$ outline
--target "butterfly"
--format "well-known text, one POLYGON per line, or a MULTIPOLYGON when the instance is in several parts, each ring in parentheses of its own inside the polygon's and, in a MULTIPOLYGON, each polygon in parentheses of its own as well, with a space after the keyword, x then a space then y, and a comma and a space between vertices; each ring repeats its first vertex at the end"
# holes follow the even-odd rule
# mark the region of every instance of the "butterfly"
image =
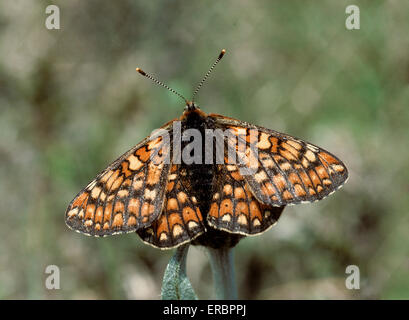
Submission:
MULTIPOLYGON (((188 243, 216 248, 234 246, 245 236, 261 234, 277 222, 285 206, 321 200, 339 189, 348 178, 347 168, 335 155, 313 144, 286 134, 217 114, 206 114, 192 101, 186 100, 183 96, 138 68, 138 72, 182 97, 187 102, 182 116, 167 123, 159 129, 160 134, 152 134, 115 160, 71 200, 65 214, 65 221, 68 227, 83 234, 94 236, 105 236, 124 233, 136 232, 144 242, 161 249, 169 249, 188 243), (209 132, 213 134, 207 141, 193 144, 195 136, 208 137, 209 132)), ((196 89, 195 95, 226 51, 224 49, 196 89)))

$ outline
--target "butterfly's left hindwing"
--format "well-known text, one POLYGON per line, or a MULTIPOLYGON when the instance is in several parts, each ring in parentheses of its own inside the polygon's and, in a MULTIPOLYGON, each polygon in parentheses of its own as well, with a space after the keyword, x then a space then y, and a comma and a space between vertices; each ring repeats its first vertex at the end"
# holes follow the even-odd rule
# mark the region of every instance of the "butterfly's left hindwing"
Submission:
POLYGON ((277 222, 284 207, 272 207, 264 205, 255 198, 249 188, 247 183, 236 165, 228 164, 220 165, 216 165, 215 180, 212 193, 213 195, 212 201, 207 219, 209 225, 217 229, 244 235, 253 235, 261 233, 277 222))
MULTIPOLYGON (((66 224, 73 230, 92 236, 104 236, 135 231, 148 226, 159 216, 162 210, 166 183, 170 167, 169 161, 164 161, 166 155, 170 153, 170 145, 168 139, 164 139, 164 135, 154 135, 147 138, 116 160, 102 172, 77 195, 67 208, 65 216, 66 224)), ((166 132, 171 137, 171 123, 162 128, 162 133, 166 132)))

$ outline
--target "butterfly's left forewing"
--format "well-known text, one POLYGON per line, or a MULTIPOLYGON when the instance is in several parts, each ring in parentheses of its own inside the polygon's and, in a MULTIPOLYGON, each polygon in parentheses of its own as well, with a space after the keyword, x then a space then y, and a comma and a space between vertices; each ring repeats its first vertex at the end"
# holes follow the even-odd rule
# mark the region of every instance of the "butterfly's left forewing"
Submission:
POLYGON ((161 133, 147 138, 116 160, 102 172, 77 195, 69 205, 66 211, 65 218, 66 224, 73 230, 92 236, 103 236, 136 231, 149 225, 158 217, 162 210, 167 177, 171 165, 165 160, 170 151, 169 139, 165 139, 166 135, 171 136, 171 123, 163 127, 161 133))
POLYGON ((216 125, 229 133, 226 137, 227 145, 237 151, 237 165, 240 169, 254 196, 262 203, 273 206, 281 206, 314 201, 322 199, 336 190, 344 184, 348 176, 347 168, 338 158, 321 148, 291 136, 279 133, 275 131, 249 124, 238 120, 212 114, 208 116, 213 118, 216 125), (246 147, 241 152, 238 147, 240 142, 246 147))

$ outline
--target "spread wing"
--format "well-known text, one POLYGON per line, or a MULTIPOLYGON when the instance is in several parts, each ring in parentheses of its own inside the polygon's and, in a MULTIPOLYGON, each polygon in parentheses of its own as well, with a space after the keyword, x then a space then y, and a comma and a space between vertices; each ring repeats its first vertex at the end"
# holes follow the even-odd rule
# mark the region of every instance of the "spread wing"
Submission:
POLYGON ((172 165, 168 178, 166 189, 165 199, 163 211, 159 218, 153 222, 151 226, 137 231, 142 240, 155 247, 163 249, 170 249, 192 240, 203 233, 206 229, 203 223, 203 218, 196 198, 192 195, 190 183, 185 174, 181 174, 181 165, 172 165))
POLYGON ((236 163, 253 194, 263 204, 274 206, 281 206, 321 200, 341 187, 347 179, 348 173, 346 166, 337 157, 321 148, 291 136, 226 117, 213 114, 208 116, 214 119, 216 126, 228 132, 225 139, 227 147, 236 151, 237 159, 236 163))
POLYGON ((217 165, 215 175, 216 183, 214 183, 213 198, 207 218, 208 223, 213 227, 224 231, 246 235, 253 235, 261 233, 265 231, 277 222, 284 207, 273 207, 262 204, 254 197, 244 177, 240 174, 238 166, 229 164, 217 165))
POLYGON ((154 134, 146 138, 140 143, 120 157, 105 169, 76 196, 69 205, 65 214, 65 220, 68 227, 81 233, 94 236, 104 236, 135 231, 148 226, 159 216, 162 210, 167 179, 170 168, 169 159, 172 121, 154 134))

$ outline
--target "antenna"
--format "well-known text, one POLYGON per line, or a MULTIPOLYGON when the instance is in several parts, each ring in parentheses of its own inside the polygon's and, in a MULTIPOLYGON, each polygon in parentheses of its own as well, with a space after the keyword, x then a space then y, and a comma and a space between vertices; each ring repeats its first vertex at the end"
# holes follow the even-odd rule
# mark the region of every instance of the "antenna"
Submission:
POLYGON ((193 102, 195 96, 198 92, 211 73, 212 72, 214 68, 217 64, 223 57, 226 52, 226 51, 224 48, 220 53, 217 59, 216 60, 205 75, 196 88, 193 95, 192 100, 193 102))
POLYGON ((188 104, 188 100, 182 95, 176 91, 165 84, 159 81, 139 68, 136 68, 136 71, 140 73, 142 75, 146 77, 154 82, 159 85, 166 88, 167 89, 173 93, 177 95, 184 100, 186 104, 188 104))

